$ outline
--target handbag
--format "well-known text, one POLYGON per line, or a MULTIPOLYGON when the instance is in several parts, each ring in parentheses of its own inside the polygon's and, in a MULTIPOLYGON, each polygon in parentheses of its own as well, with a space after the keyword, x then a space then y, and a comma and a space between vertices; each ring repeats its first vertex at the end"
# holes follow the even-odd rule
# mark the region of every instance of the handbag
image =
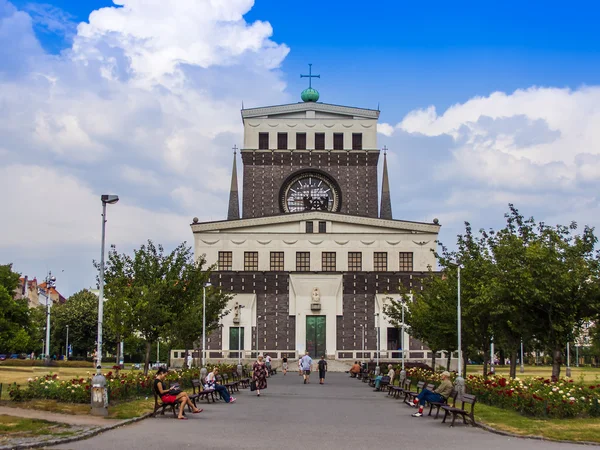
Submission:
POLYGON ((182 391, 181 390, 179 384, 175 383, 169 391, 169 395, 173 395, 177 396, 177 395, 181 394, 182 391))
POLYGON ((257 388, 256 381, 254 380, 253 379, 250 383, 250 389, 251 391, 255 391, 257 388))

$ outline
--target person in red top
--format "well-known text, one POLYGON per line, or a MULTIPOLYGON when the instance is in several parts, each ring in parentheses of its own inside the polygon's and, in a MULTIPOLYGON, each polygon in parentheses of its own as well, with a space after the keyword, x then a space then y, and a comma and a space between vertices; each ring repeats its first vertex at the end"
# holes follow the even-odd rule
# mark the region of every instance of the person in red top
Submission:
POLYGON ((179 400, 180 405, 178 419, 183 420, 188 420, 183 414, 185 406, 189 405, 194 414, 204 411, 195 407, 189 398, 188 394, 185 392, 180 392, 176 395, 171 391, 175 390, 172 387, 168 389, 164 389, 164 380, 168 372, 166 368, 160 367, 157 372, 154 382, 154 388, 156 393, 160 396, 163 403, 172 403, 179 400))

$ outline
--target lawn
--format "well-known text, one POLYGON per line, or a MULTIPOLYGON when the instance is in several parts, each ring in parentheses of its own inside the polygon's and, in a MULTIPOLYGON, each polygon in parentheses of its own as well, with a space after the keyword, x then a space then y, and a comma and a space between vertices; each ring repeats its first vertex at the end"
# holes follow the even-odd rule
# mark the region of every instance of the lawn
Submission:
POLYGON ((0 415, 0 444, 7 439, 14 438, 24 438, 40 436, 67 436, 73 434, 69 425, 50 422, 44 420, 21 418, 8 415, 0 415))
POLYGON ((600 418, 572 419, 537 419, 522 416, 516 412, 502 409, 478 403, 475 408, 475 418, 478 423, 483 423, 490 426, 495 429, 513 433, 522 436, 540 436, 547 439, 558 440, 586 441, 600 443, 600 418))
MULTIPOLYGON (((576 382, 582 381, 585 382, 600 382, 600 368, 584 367, 571 367, 571 378, 576 382)), ((541 377, 550 378, 552 369, 551 366, 530 366, 526 365, 524 373, 520 373, 519 366, 517 366, 517 377, 521 378, 532 377, 541 377)), ((467 365, 467 375, 481 375, 483 370, 483 365, 467 365)), ((494 366, 495 374, 508 376, 509 370, 509 366, 494 366)), ((566 367, 562 366, 561 369, 561 377, 566 377, 566 367)))

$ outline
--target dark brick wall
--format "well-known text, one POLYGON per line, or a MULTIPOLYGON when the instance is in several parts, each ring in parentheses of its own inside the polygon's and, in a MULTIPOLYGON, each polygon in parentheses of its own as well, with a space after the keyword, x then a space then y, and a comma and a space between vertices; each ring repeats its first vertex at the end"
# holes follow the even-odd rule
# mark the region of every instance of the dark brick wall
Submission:
MULTIPOLYGON (((289 307, 289 272, 214 272, 211 277, 211 283, 229 293, 257 293, 257 303, 258 345, 259 350, 295 350, 295 341, 296 325, 295 316, 288 315, 289 307)), ((373 319, 375 311, 375 294, 379 293, 396 292, 400 282, 414 289, 420 289, 420 279, 428 274, 421 272, 408 273, 398 272, 354 272, 343 274, 343 315, 336 318, 337 350, 362 350, 362 334, 361 325, 365 325, 365 348, 376 349, 376 332, 373 319)), ((210 334, 207 343, 207 349, 220 349, 223 343, 221 329, 210 334)), ((252 327, 252 349, 256 348, 256 328, 252 327)), ((416 345, 411 338, 411 349, 416 345)), ((415 349, 420 349, 421 343, 415 349)))
POLYGON ((299 170, 310 168, 317 168, 327 173, 335 179, 339 185, 342 193, 342 203, 341 212, 346 214, 373 217, 378 217, 377 168, 379 153, 375 152, 322 151, 304 152, 297 151, 281 152, 263 152, 247 150, 242 152, 243 170, 243 187, 242 218, 261 217, 280 213, 279 200, 279 192, 283 183, 288 176, 299 170))

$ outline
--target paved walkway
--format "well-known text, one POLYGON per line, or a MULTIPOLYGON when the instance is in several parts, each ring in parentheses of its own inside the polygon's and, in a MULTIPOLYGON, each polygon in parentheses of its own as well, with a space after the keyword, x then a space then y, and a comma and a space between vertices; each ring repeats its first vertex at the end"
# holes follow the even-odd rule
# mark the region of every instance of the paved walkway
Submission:
POLYGON ((105 426, 125 422, 124 420, 111 420, 100 417, 87 415, 77 415, 56 413, 40 410, 28 409, 12 407, 6 407, 0 406, 0 415, 7 415, 24 418, 37 419, 66 424, 73 425, 105 426))
POLYGON ((235 404, 216 403, 204 406, 204 412, 197 415, 188 414, 189 421, 178 421, 169 416, 148 419, 104 433, 90 439, 52 448, 71 449, 108 449, 125 448, 150 450, 155 449, 197 447, 215 449, 271 449, 302 450, 318 445, 320 449, 377 448, 409 447, 422 449, 442 447, 448 450, 463 450, 467 448, 482 448, 493 450, 581 449, 581 445, 544 442, 500 436, 476 428, 459 425, 452 428, 428 417, 414 418, 409 415, 414 411, 399 401, 387 398, 385 394, 373 392, 368 386, 343 374, 328 374, 327 384, 321 385, 314 381, 308 385, 303 385, 301 377, 293 372, 284 377, 281 373, 269 379, 269 387, 258 399, 246 389, 241 391, 235 404))

